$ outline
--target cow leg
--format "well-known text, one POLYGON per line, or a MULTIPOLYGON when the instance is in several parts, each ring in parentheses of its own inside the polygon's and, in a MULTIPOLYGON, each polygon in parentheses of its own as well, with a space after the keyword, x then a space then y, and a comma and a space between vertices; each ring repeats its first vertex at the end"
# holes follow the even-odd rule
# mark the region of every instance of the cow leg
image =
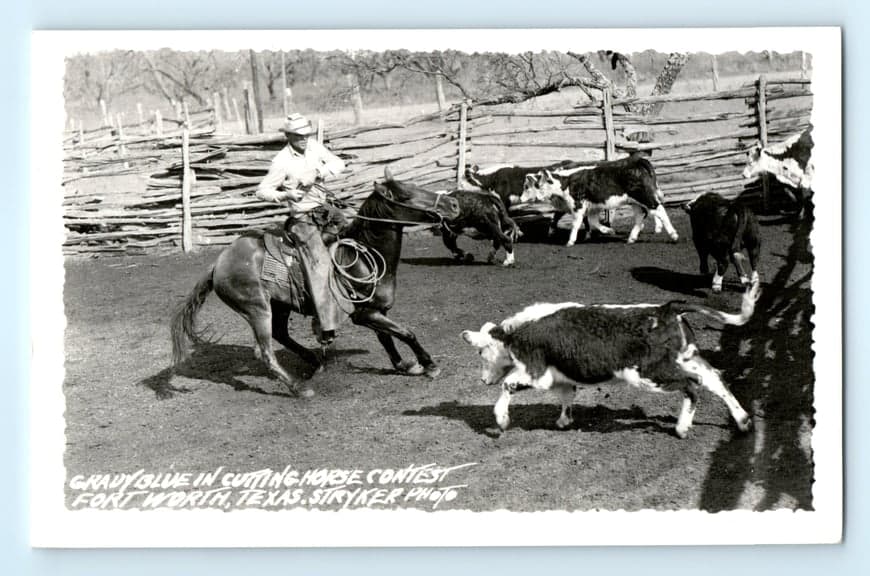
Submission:
POLYGON ((629 235, 627 242, 632 243, 636 242, 640 232, 643 228, 643 224, 647 214, 647 209, 640 205, 635 204, 631 206, 634 213, 634 225, 629 235))
POLYGON ((466 254, 457 246, 457 241, 458 235, 446 227, 442 227, 442 239, 444 244, 451 252, 456 260, 462 260, 466 254))
POLYGON ((699 258, 699 269, 702 276, 706 277, 709 273, 709 261, 708 263, 709 253, 703 240, 696 239, 694 242, 699 258))
POLYGON ((590 211, 587 218, 591 229, 596 229, 599 233, 607 235, 612 235, 615 233, 613 229, 600 223, 599 219, 601 215, 601 211, 591 210, 590 211))
MULTIPOLYGON (((663 204, 659 204, 653 211, 654 215, 656 215, 663 225, 671 240, 675 242, 679 240, 679 235, 673 226, 665 209, 663 204)), ((658 232, 659 228, 655 231, 658 232)))
POLYGON ((511 391, 509 386, 503 383, 500 395, 494 407, 494 414, 498 425, 501 431, 505 431, 508 427, 510 423, 509 412, 509 406, 511 398, 511 391))
POLYGON ((560 398, 561 406, 561 411, 560 416, 556 423, 557 428, 561 429, 565 429, 573 423, 572 413, 572 406, 576 391, 576 386, 570 385, 563 385, 558 388, 557 392, 560 398))
POLYGON ((573 214, 574 218, 567 246, 573 246, 576 242, 578 233, 583 223, 588 206, 587 201, 581 201, 580 206, 573 214))
POLYGON ((698 379, 701 385, 724 401, 737 425, 741 431, 748 431, 752 426, 751 418, 741 406, 737 400, 724 384, 718 371, 713 368, 698 352, 697 348, 692 344, 678 357, 677 364, 686 373, 698 379))
POLYGON ((739 279, 744 288, 750 284, 750 271, 751 269, 748 265, 746 256, 741 251, 736 251, 731 254, 732 261, 738 273, 739 279))
POLYGON ((663 223, 657 211, 653 211, 652 214, 654 221, 654 232, 657 234, 662 231, 663 223))
POLYGON ((698 397, 697 385, 693 382, 688 385, 684 391, 684 396, 681 409, 676 426, 675 432, 679 438, 686 438, 692 425, 697 403, 698 397))
POLYGON ((554 212, 550 225, 548 232, 548 236, 551 237, 555 235, 557 231, 559 222, 566 212, 558 211, 554 212))
POLYGON ((756 238, 747 242, 746 243, 746 248, 749 255, 749 260, 752 272, 751 273, 750 281, 752 285, 758 284, 759 280, 758 265, 760 253, 760 244, 756 238))
POLYGON ((714 256, 716 263, 716 270, 713 277, 712 286, 712 290, 715 294, 721 292, 723 283, 724 275, 726 273, 728 266, 728 257, 718 252, 714 256))

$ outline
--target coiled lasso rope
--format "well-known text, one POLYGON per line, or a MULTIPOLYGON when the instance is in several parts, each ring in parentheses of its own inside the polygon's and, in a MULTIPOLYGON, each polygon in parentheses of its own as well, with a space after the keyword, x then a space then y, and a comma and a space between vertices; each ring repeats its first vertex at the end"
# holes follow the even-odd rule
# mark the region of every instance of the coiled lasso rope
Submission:
POLYGON ((361 304, 371 301, 374 297, 378 284, 385 274, 386 270, 385 258, 376 250, 368 247, 354 240, 345 238, 338 240, 335 244, 335 249, 330 250, 334 273, 330 275, 330 286, 333 293, 338 299, 354 304, 361 304), (336 255, 342 245, 352 250, 354 256, 352 261, 346 264, 339 262, 336 255), (360 261, 371 270, 367 275, 358 277, 353 275, 348 271, 360 261), (370 287, 370 293, 360 295, 356 287, 362 285, 367 293, 370 287))

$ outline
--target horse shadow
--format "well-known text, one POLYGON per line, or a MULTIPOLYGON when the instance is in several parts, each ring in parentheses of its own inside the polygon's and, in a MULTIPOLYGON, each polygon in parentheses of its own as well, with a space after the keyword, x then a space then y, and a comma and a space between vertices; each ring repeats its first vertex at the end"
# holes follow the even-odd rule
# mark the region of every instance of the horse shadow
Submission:
MULTIPOLYGON (((608 433, 632 430, 647 430, 674 435, 675 418, 670 416, 648 416, 638 405, 627 409, 614 409, 599 405, 591 406, 574 404, 572 408, 573 424, 561 430, 608 433)), ((423 407, 417 410, 405 410, 402 415, 411 417, 430 416, 460 421, 464 422, 474 433, 490 437, 498 437, 501 433, 496 426, 492 405, 464 405, 452 400, 433 406, 423 407)), ((510 429, 530 430, 559 430, 555 423, 559 413, 558 405, 541 403, 539 404, 515 404, 510 407, 510 429)))
MULTIPOLYGON (((192 379, 206 380, 229 387, 239 392, 252 392, 266 395, 284 397, 295 397, 283 390, 266 390, 246 383, 241 377, 265 378, 279 382, 263 362, 254 357, 253 347, 238 345, 224 345, 212 343, 195 347, 189 358, 178 366, 166 368, 153 375, 141 380, 138 384, 153 391, 158 399, 168 399, 179 393, 189 393, 195 391, 188 387, 175 385, 172 381, 176 375, 192 379)), ((283 368, 292 376, 301 380, 311 379, 315 374, 313 367, 287 349, 276 350, 276 357, 283 368)), ((357 349, 332 349, 328 355, 328 365, 333 364, 337 359, 360 354, 367 354, 369 350, 357 349)))

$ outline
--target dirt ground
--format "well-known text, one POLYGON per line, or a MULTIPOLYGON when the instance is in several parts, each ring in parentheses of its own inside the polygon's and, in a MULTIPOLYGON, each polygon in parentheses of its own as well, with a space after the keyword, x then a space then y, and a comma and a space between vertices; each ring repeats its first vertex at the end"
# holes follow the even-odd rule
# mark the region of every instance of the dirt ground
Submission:
MULTIPOLYGON (((550 242, 521 242, 517 248, 518 266, 510 269, 484 264, 488 246, 462 237, 459 242, 477 255, 474 264, 454 265, 439 237, 423 234, 406 237, 395 306, 391 316, 414 331, 444 371, 434 380, 395 374, 372 332, 348 324, 341 332, 327 370, 310 381, 317 394, 311 399, 292 398, 253 356, 251 331, 243 320, 211 294, 200 315, 200 324, 212 326, 220 341, 197 349, 192 359, 175 373, 170 370, 170 315, 217 256, 219 248, 188 255, 116 257, 66 262, 66 465, 68 477, 101 473, 231 470, 348 468, 366 471, 432 463, 444 466, 474 465, 451 473, 463 487, 454 500, 441 502, 437 510, 666 509, 812 509, 812 453, 811 261, 806 225, 780 216, 762 216, 762 294, 754 319, 745 327, 723 329, 696 318, 693 322, 704 355, 719 369, 738 400, 754 416, 755 432, 738 433, 722 401, 703 391, 690 435, 683 441, 673 433, 680 396, 651 394, 614 384, 580 389, 574 404, 574 426, 557 431, 558 403, 554 396, 531 392, 517 394, 511 407, 512 427, 497 438, 492 408, 499 390, 480 384, 479 356, 459 337, 462 330, 501 320, 534 301, 638 303, 682 299, 735 311, 741 298, 732 269, 722 295, 713 295, 700 275, 687 219, 681 210, 669 210, 681 237, 676 245, 647 228, 635 246, 623 242, 630 226, 617 222, 620 241, 593 239, 570 248, 550 242)), ((279 360, 293 375, 307 375, 308 366, 276 344, 279 360)), ((291 333, 312 346, 308 319, 293 317, 291 333)), ((403 502, 401 506, 432 510, 430 503, 403 502)))

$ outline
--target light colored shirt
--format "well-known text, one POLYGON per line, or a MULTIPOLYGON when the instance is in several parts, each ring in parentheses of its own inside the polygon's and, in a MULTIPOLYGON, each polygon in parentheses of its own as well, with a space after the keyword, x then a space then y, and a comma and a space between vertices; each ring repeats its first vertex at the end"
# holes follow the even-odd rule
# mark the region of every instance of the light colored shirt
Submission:
POLYGON ((289 201, 292 214, 306 213, 316 207, 323 205, 326 199, 323 191, 313 185, 318 181, 333 177, 345 170, 345 163, 313 138, 308 140, 305 153, 300 153, 287 145, 273 159, 268 172, 259 185, 256 194, 262 200, 279 203, 289 201))

